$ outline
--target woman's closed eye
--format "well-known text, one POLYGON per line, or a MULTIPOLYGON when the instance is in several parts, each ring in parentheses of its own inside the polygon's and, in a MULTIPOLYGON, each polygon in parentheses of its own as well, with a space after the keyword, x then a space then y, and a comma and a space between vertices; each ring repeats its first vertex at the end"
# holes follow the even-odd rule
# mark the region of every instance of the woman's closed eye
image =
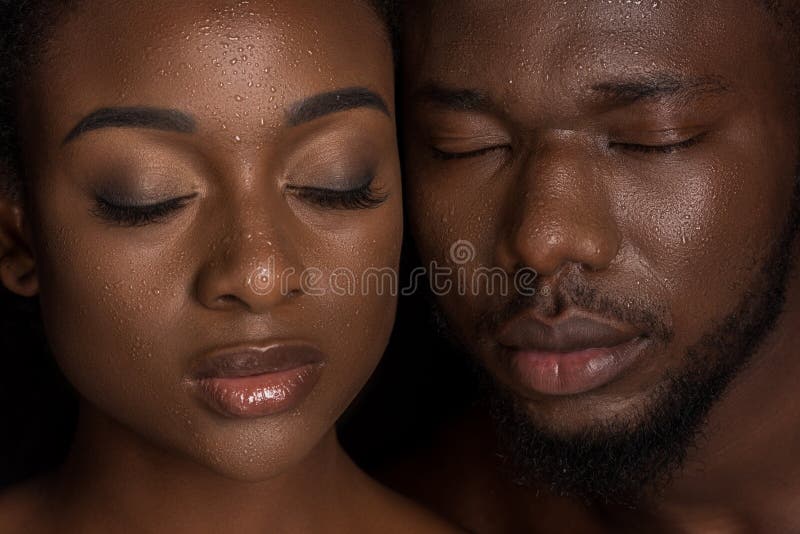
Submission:
POLYGON ((171 216, 186 206, 190 200, 196 197, 197 193, 149 204, 141 204, 123 203, 107 199, 99 195, 95 195, 94 204, 91 212, 97 217, 120 226, 135 227, 164 222, 171 216))
POLYGON ((309 186, 288 185, 286 189, 296 197, 323 209, 340 210, 350 210, 369 209, 377 207, 384 203, 389 196, 374 186, 374 177, 369 177, 363 184, 357 187, 343 190, 309 186))

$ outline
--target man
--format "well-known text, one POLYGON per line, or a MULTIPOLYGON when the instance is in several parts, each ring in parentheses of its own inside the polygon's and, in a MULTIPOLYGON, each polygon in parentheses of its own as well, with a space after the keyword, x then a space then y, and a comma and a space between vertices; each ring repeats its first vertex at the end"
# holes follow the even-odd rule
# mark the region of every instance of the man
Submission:
POLYGON ((795 343, 800 323, 800 283, 794 273, 800 217, 800 133, 797 64, 798 3, 755 0, 545 0, 537 1, 435 0, 412 7, 406 22, 405 62, 407 198, 412 233, 424 265, 449 266, 453 282, 467 280, 464 291, 437 291, 437 304, 453 338, 471 355, 486 378, 489 419, 474 415, 444 433, 439 445, 416 464, 428 474, 415 486, 397 477, 397 484, 476 532, 800 532, 800 394, 800 356, 795 343), (515 292, 485 283, 500 271, 515 292), (520 287, 518 273, 536 272, 535 282, 520 287), (455 245, 472 247, 467 255, 454 256, 455 245))

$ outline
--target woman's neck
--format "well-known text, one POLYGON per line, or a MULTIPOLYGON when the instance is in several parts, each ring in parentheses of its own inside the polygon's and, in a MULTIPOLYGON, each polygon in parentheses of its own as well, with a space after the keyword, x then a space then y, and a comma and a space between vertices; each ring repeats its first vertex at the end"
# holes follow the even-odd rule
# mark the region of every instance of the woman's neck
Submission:
POLYGON ((364 477, 340 447, 332 429, 301 463, 265 481, 255 482, 231 480, 180 454, 155 446, 84 402, 72 449, 63 467, 53 478, 49 495, 61 528, 73 528, 77 531, 118 531, 121 525, 129 526, 131 531, 200 532, 222 532, 235 525, 237 532, 270 532, 335 531, 356 504, 364 477))

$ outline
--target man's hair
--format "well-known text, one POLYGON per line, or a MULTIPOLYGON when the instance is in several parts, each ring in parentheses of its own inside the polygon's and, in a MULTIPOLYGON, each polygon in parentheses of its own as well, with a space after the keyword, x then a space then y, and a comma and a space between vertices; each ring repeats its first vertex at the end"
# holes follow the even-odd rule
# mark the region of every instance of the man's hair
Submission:
MULTIPOLYGON (((24 171, 20 161, 19 141, 17 135, 17 92, 26 75, 39 59, 53 28, 67 11, 78 4, 80 0, 0 0, 0 194, 19 195, 25 180, 24 171)), ((379 16, 385 25, 387 35, 396 57, 399 13, 397 0, 366 0, 369 5, 379 16)))

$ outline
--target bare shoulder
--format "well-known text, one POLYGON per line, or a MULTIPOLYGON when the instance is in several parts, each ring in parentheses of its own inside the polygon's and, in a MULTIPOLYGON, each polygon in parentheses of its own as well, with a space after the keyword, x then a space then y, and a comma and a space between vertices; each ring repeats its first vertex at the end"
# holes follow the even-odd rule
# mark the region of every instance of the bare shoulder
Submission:
POLYGON ((16 485, 0 491, 0 533, 5 534, 24 533, 33 534, 45 531, 45 520, 44 515, 45 506, 44 485, 39 479, 16 485))

